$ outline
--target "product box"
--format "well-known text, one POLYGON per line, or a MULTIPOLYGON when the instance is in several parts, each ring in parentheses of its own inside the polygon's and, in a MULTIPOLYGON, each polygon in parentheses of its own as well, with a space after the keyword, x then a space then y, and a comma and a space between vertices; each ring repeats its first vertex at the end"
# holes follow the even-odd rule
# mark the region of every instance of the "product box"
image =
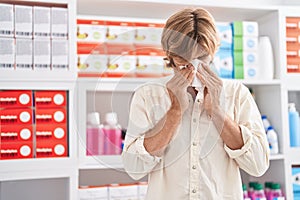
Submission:
POLYGON ((15 58, 16 64, 16 70, 33 70, 33 41, 30 37, 29 39, 17 38, 16 41, 16 48, 15 52, 16 52, 15 58))
POLYGON ((107 68, 107 64, 108 59, 107 55, 99 54, 79 54, 81 55, 77 55, 77 67, 80 73, 81 72, 93 72, 102 74, 106 72, 107 68))
POLYGON ((251 80, 251 79, 255 79, 255 80, 259 78, 258 75, 259 77, 259 69, 258 65, 244 65, 244 79, 251 80))
POLYGON ((69 45, 69 41, 65 39, 58 40, 54 39, 52 41, 51 56, 51 60, 52 70, 68 70, 69 68, 69 48, 68 50, 69 45))
POLYGON ((106 21, 106 27, 107 25, 105 36, 105 42, 110 43, 111 43, 132 44, 134 40, 134 25, 132 22, 118 21, 106 21))
POLYGON ((287 49, 286 54, 289 57, 300 57, 300 44, 298 43, 287 43, 286 46, 287 49))
POLYGON ((234 51, 233 54, 234 61, 234 65, 258 65, 258 54, 255 52, 248 52, 238 51, 234 51))
POLYGON ((232 28, 230 23, 224 22, 216 22, 216 25, 219 35, 221 41, 219 49, 225 49, 229 50, 232 49, 233 41, 232 32, 232 28))
POLYGON ((242 65, 234 65, 234 79, 244 79, 244 66, 242 65))
POLYGON ((219 77, 223 78, 227 78, 229 79, 233 78, 233 58, 232 51, 230 50, 226 50, 220 49, 215 55, 213 62, 215 66, 219 77))
POLYGON ((33 9, 33 36, 34 38, 43 37, 50 38, 51 30, 51 11, 50 7, 46 7, 34 6, 33 9))
POLYGON ((258 47, 258 37, 236 36, 235 35, 233 44, 234 50, 235 51, 257 51, 258 47))
POLYGON ((135 22, 134 24, 135 28, 134 33, 134 43, 137 45, 141 45, 160 46, 161 44, 161 38, 163 30, 164 24, 160 23, 151 23, 135 22))
POLYGON ((163 72, 164 64, 163 56, 149 55, 150 56, 143 55, 139 55, 137 56, 136 57, 136 75, 139 76, 143 77, 147 76, 154 77, 158 77, 162 76, 163 72))
POLYGON ((65 8, 51 7, 51 37, 54 38, 67 38, 68 36, 68 12, 67 8, 65 8))
POLYGON ((138 185, 138 199, 141 200, 146 199, 146 196, 148 187, 148 183, 146 182, 139 182, 138 185))
POLYGON ((0 38, 0 70, 14 70, 15 66, 15 39, 13 38, 0 38))
POLYGON ((41 124, 37 123, 36 126, 36 132, 35 130, 36 140, 37 142, 42 141, 55 141, 59 142, 60 141, 67 142, 67 132, 68 134, 67 128, 67 124, 41 124))
POLYGON ((96 200, 94 199, 101 200, 105 200, 109 199, 108 196, 108 187, 106 186, 102 186, 88 187, 90 186, 85 187, 81 186, 80 188, 79 186, 79 200, 96 200))
POLYGON ((258 27, 258 23, 254 21, 236 21, 232 23, 233 35, 235 36, 233 37, 238 36, 247 36, 258 37, 259 33, 258 27))
POLYGON ((287 68, 288 72, 300 72, 300 58, 298 57, 288 57, 287 60, 287 68))
POLYGON ((8 143, 1 143, 0 155, 0 159, 2 160, 11 159, 18 159, 33 158, 33 143, 32 141, 30 142, 20 142, 12 143, 14 142, 8 143))
POLYGON ((37 39, 37 38, 33 40, 34 46, 34 56, 33 58, 34 70, 45 70, 49 71, 51 68, 51 43, 50 39, 43 39, 41 38, 37 39))
POLYGON ((67 122, 67 112, 65 108, 54 108, 50 109, 40 108, 36 108, 35 111, 35 120, 36 124, 66 124, 67 122))
POLYGON ((50 157, 67 157, 68 155, 68 147, 67 142, 58 141, 54 140, 49 140, 45 141, 37 141, 36 144, 36 156, 37 158, 50 157))
POLYGON ((23 108, 21 109, 4 109, 0 110, 0 124, 1 126, 6 125, 11 125, 9 126, 18 125, 29 125, 33 124, 33 113, 31 108, 23 108))
POLYGON ((34 94, 35 107, 38 108, 51 108, 62 107, 66 107, 67 105, 67 91, 52 90, 48 90, 46 91, 35 91, 34 94))
POLYGON ((289 29, 299 30, 300 28, 300 18, 298 17, 287 17, 286 20, 286 28, 289 29))
POLYGON ((81 19, 77 19, 77 41, 80 42, 91 42, 102 43, 105 41, 106 37, 106 31, 105 21, 103 20, 99 20, 81 19))
POLYGON ((136 62, 136 56, 132 55, 108 55, 107 68, 106 72, 108 76, 114 76, 118 77, 123 76, 128 76, 133 75, 135 74, 136 62))
POLYGON ((0 37, 14 37, 14 6, 11 4, 4 4, 0 3, 0 11, 1 15, 0 22, 0 37))
POLYGON ((1 144, 5 143, 9 143, 14 142, 12 143, 28 141, 33 141, 33 126, 31 125, 13 125, 15 126, 7 125, 2 125, 0 128, 1 144))
POLYGON ((32 38, 33 34, 33 7, 31 6, 15 5, 15 37, 17 38, 21 37, 22 38, 32 38))
MULTIPOLYGON (((293 167, 292 170, 292 181, 293 187, 294 197, 295 197, 299 198, 298 197, 300 198, 300 166, 296 166, 298 167, 293 167)), ((295 198, 293 198, 295 199, 297 198, 295 198)))
POLYGON ((129 185, 117 184, 111 184, 109 187, 109 199, 112 200, 138 200, 138 186, 133 184, 132 185, 128 184, 129 185))
POLYGON ((0 109, 7 108, 15 108, 30 107, 33 105, 32 96, 32 91, 28 90, 0 90, 0 109))

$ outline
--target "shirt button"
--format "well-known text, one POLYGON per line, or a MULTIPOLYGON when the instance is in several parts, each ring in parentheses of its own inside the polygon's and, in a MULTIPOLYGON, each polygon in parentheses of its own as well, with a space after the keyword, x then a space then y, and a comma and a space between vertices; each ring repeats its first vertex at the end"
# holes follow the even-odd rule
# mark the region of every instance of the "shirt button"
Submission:
POLYGON ((192 145, 195 146, 198 144, 195 142, 193 142, 192 145))
POLYGON ((196 189, 194 189, 193 188, 192 193, 196 193, 196 189))
POLYGON ((196 166, 194 165, 193 164, 192 169, 196 169, 196 166))
POLYGON ((197 99, 197 102, 200 103, 202 101, 199 99, 197 99))
POLYGON ((193 121, 195 124, 197 120, 194 118, 193 121))

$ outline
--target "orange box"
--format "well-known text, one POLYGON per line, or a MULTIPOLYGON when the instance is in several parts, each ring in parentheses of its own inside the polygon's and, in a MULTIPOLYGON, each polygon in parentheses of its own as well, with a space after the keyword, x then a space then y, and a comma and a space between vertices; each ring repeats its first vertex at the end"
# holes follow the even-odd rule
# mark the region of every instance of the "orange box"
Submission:
POLYGON ((52 140, 63 141, 67 142, 68 135, 67 126, 66 124, 36 124, 36 131, 35 133, 36 137, 36 141, 47 141, 52 140))
POLYGON ((4 126, 0 126, 0 129, 1 143, 14 142, 20 142, 29 141, 33 141, 33 126, 31 125, 16 125, 12 126, 8 125, 2 125, 4 126))
POLYGON ((293 73, 297 72, 296 73, 300 72, 300 57, 287 57, 287 70, 289 73, 293 73))
POLYGON ((1 143, 0 155, 0 159, 2 160, 11 159, 20 159, 29 158, 33 158, 33 142, 19 142, 15 143, 11 142, 13 143, 1 143))
POLYGON ((300 31, 296 30, 292 30, 288 29, 286 31, 286 42, 289 43, 300 43, 300 31))
POLYGON ((67 142, 59 142, 56 140, 50 140, 46 141, 37 141, 36 144, 36 156, 37 158, 48 157, 67 157, 68 155, 68 147, 67 142))
POLYGON ((44 108, 36 108, 35 111, 35 123, 38 124, 66 124, 67 122, 67 113, 65 108, 46 109, 44 108))
POLYGON ((31 107, 32 105, 32 91, 26 90, 1 90, 0 93, 0 108, 10 108, 27 107, 31 107))
POLYGON ((287 17, 286 20, 286 28, 289 29, 300 29, 300 18, 298 17, 287 17))
POLYGON ((287 50, 286 55, 289 57, 300 57, 300 44, 298 43, 287 43, 287 50))
POLYGON ((22 109, 6 109, 0 110, 0 124, 3 125, 22 125, 29 124, 27 125, 33 124, 33 113, 31 108, 24 108, 22 109))
POLYGON ((67 104, 67 92, 65 91, 35 91, 34 93, 34 97, 35 107, 38 108, 51 108, 59 106, 65 107, 67 104))
POLYGON ((103 43, 87 42, 77 42, 77 54, 105 54, 107 51, 107 45, 103 43))

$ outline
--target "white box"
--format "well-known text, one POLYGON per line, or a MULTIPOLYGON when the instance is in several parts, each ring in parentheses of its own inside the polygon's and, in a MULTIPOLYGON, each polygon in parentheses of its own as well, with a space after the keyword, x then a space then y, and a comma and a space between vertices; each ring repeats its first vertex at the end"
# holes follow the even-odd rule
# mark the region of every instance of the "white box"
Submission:
POLYGON ((114 43, 129 44, 133 44, 134 34, 134 27, 133 23, 129 22, 113 21, 107 21, 106 24, 107 27, 106 32, 106 36, 105 41, 108 43, 114 43))
POLYGON ((33 34, 34 38, 43 37, 50 37, 51 29, 50 11, 50 7, 44 7, 34 6, 33 9, 33 34))
POLYGON ((69 41, 65 39, 62 39, 58 40, 54 39, 52 40, 51 53, 51 62, 52 70, 68 70, 69 68, 69 51, 68 46, 69 48, 69 41))
POLYGON ((15 60, 15 39, 13 38, 0 38, 0 70, 14 70, 15 60))
POLYGON ((160 46, 161 44, 161 38, 164 24, 152 23, 141 23, 137 22, 135 23, 134 42, 135 44, 156 46, 160 46))
POLYGON ((80 42, 96 42, 101 43, 105 41, 106 37, 106 30, 105 21, 101 20, 95 20, 81 19, 77 19, 77 41, 80 42))
POLYGON ((33 48, 34 52, 34 59, 33 57, 34 70, 50 70, 51 64, 51 43, 50 39, 35 39, 33 40, 34 46, 33 48))
POLYGON ((112 200, 138 200, 138 186, 136 185, 119 185, 115 184, 117 185, 111 185, 109 188, 109 199, 112 200))
POLYGON ((147 191, 148 187, 148 183, 146 182, 142 182, 138 184, 138 196, 139 198, 137 199, 141 200, 145 200, 146 198, 147 191))
POLYGON ((133 55, 108 55, 107 68, 106 72, 109 74, 114 75, 121 76, 135 73, 136 65, 136 57, 133 55))
POLYGON ((80 73, 81 72, 87 72, 104 73, 107 69, 107 60, 108 60, 106 55, 96 54, 79 54, 77 58, 77 67, 80 73))
POLYGON ((254 79, 254 80, 259 79, 259 73, 258 69, 259 71, 258 65, 244 65, 244 79, 245 79, 249 80, 254 79))
POLYGON ((16 58, 15 56, 16 62, 16 70, 32 70, 33 68, 33 41, 34 40, 30 39, 17 38, 16 41, 16 58))
POLYGON ((9 4, 1 4, 0 2, 0 11, 1 15, 0 20, 0 36, 3 37, 1 36, 9 37, 13 37, 14 35, 14 12, 13 5, 9 4))
POLYGON ((15 5, 15 35, 16 39, 18 37, 32 38, 33 32, 33 7, 31 6, 27 6, 15 5))
POLYGON ((220 49, 215 55, 213 62, 216 69, 219 77, 223 78, 227 78, 229 79, 233 78, 233 58, 232 51, 230 50, 226 50, 220 49))
POLYGON ((147 55, 138 55, 136 58, 136 72, 137 76, 161 76, 163 75, 164 63, 163 56, 147 55))
POLYGON ((252 52, 243 52, 243 62, 244 66, 247 65, 258 65, 258 55, 256 51, 252 52))
POLYGON ((107 200, 108 198, 108 187, 102 186, 104 187, 95 187, 79 188, 79 200, 107 200))
POLYGON ((253 21, 244 21, 242 22, 243 26, 242 24, 243 28, 243 36, 255 36, 257 37, 259 35, 258 30, 258 23, 253 21))
POLYGON ((220 49, 232 49, 233 38, 232 35, 232 28, 230 23, 224 22, 216 22, 216 25, 217 29, 220 39, 220 49))
POLYGON ((68 36, 68 12, 67 8, 56 8, 52 7, 51 10, 51 34, 52 38, 67 38, 68 36))

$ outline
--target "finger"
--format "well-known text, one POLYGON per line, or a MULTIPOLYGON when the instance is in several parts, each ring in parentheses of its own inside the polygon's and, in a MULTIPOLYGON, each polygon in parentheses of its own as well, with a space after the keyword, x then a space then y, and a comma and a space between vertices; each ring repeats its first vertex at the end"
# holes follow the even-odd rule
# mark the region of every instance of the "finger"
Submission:
POLYGON ((198 71, 197 70, 196 75, 204 86, 206 86, 207 85, 207 81, 202 74, 198 71))
POLYGON ((216 79, 220 79, 211 69, 209 65, 203 64, 202 66, 204 70, 205 71, 210 75, 216 79))

